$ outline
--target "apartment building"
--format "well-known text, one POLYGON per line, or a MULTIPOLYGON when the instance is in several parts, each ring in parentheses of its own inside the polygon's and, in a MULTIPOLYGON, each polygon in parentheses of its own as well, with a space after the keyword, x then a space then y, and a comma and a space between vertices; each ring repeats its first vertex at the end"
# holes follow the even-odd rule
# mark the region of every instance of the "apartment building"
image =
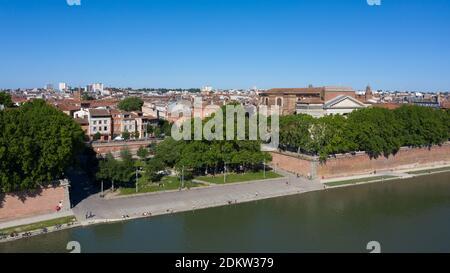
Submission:
POLYGON ((106 109, 89 109, 88 121, 89 123, 88 134, 91 139, 95 135, 100 134, 100 140, 106 141, 111 139, 112 131, 112 121, 110 112, 106 109))

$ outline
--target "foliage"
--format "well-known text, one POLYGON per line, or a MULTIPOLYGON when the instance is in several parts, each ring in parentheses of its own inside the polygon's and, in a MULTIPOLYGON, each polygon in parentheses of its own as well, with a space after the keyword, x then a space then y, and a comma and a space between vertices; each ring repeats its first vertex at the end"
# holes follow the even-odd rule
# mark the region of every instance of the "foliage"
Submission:
POLYGON ((88 94, 90 93, 83 92, 82 96, 82 100, 88 101, 96 99, 92 96, 88 94))
POLYGON ((131 153, 127 150, 123 150, 121 153, 120 160, 115 159, 111 153, 108 153, 104 159, 100 160, 98 170, 96 176, 97 180, 103 180, 117 182, 122 185, 130 182, 135 172, 135 166, 132 157, 131 153))
POLYGON ((55 108, 46 104, 44 100, 36 100, 25 103, 21 107, 8 109, 0 112, 0 192, 9 192, 35 188, 45 185, 62 176, 65 169, 74 162, 76 154, 83 150, 83 132, 78 124, 69 117, 55 108))
POLYGON ((347 116, 333 115, 317 118, 306 115, 296 115, 284 116, 280 118, 280 148, 312 155, 319 155, 321 160, 326 160, 329 155, 358 151, 364 151, 373 157, 393 155, 403 146, 419 147, 440 144, 448 140, 450 133, 450 116, 448 111, 418 106, 403 106, 395 110, 390 110, 379 108, 367 108, 354 111, 347 116))
POLYGON ((10 94, 5 92, 0 92, 0 105, 2 105, 6 108, 8 107, 12 107, 13 105, 12 99, 10 94))
POLYGON ((93 135, 93 140, 95 141, 100 139, 101 137, 101 135, 98 131, 97 133, 93 135))
MULTIPOLYGON (((236 133, 234 129, 235 135, 233 140, 196 140, 188 141, 184 140, 176 141, 171 137, 167 138, 156 147, 155 158, 161 161, 165 166, 176 169, 180 174, 182 169, 186 175, 191 174, 196 175, 200 175, 219 172, 224 170, 229 171, 242 172, 248 170, 257 170, 261 168, 263 161, 270 161, 270 154, 261 151, 261 140, 237 140, 236 133)), ((190 119, 184 126, 193 126, 194 120, 190 119)), ((213 116, 202 121, 203 126, 215 116, 213 116)), ((233 126, 237 128, 237 117, 235 117, 233 126)), ((223 132, 226 132, 226 122, 224 122, 223 132)), ((248 124, 248 117, 246 117, 246 124, 248 124)))
POLYGON ((129 140, 131 136, 131 135, 128 131, 124 131, 123 133, 122 131, 122 138, 125 140, 129 140))
POLYGON ((141 146, 138 150, 137 152, 137 156, 140 157, 141 160, 145 160, 148 156, 149 155, 149 151, 144 147, 141 146))
POLYGON ((152 182, 156 182, 160 180, 162 176, 160 172, 164 170, 164 165, 163 163, 160 159, 156 158, 152 158, 147 164, 145 168, 145 176, 147 179, 148 180, 152 182))
POLYGON ((140 111, 144 103, 142 99, 138 97, 128 97, 119 102, 118 107, 120 109, 124 111, 140 111))

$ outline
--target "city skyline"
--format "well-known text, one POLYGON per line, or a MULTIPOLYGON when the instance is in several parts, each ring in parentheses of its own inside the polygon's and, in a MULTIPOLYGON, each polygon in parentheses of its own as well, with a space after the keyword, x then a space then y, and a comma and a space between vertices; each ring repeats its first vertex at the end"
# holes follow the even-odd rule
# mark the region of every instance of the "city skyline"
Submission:
POLYGON ((337 85, 350 86, 357 90, 364 89, 368 83, 376 90, 448 91, 450 84, 448 77, 450 70, 450 49, 446 46, 449 42, 450 22, 446 12, 450 7, 449 1, 383 1, 381 6, 369 6, 364 0, 340 1, 208 1, 114 1, 84 0, 80 6, 70 6, 64 1, 6 1, 0 3, 0 16, 3 20, 0 42, 0 56, 3 61, 0 67, 0 88, 23 88, 42 87, 46 84, 64 82, 72 86, 85 86, 93 82, 103 82, 107 86, 140 88, 145 87, 200 87, 208 84, 220 89, 257 87, 262 88, 337 85))

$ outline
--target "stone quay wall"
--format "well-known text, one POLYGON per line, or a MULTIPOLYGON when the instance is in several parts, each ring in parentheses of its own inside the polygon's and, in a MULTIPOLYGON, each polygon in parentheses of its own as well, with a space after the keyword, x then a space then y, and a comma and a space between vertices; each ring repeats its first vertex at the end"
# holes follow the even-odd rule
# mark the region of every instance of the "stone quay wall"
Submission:
POLYGON ((387 157, 381 156, 377 158, 372 158, 365 153, 361 152, 354 154, 341 154, 328 158, 326 162, 320 162, 317 157, 287 152, 271 152, 272 158, 272 165, 283 170, 306 177, 319 178, 323 179, 347 176, 367 174, 377 171, 399 170, 406 169, 444 164, 450 164, 450 143, 448 142, 440 146, 435 146, 423 148, 409 148, 403 147, 394 155, 387 157))
POLYGON ((4 194, 0 194, 0 222, 5 222, 18 219, 42 215, 52 213, 56 213, 56 208, 60 201, 63 201, 63 210, 69 210, 70 208, 68 185, 60 185, 56 186, 50 186, 35 190, 4 194))

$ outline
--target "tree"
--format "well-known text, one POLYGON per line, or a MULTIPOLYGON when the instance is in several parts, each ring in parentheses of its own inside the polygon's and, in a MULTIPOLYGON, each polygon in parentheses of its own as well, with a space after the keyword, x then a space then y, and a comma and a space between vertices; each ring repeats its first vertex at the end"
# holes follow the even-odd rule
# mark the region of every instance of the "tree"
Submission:
POLYGON ((59 111, 42 100, 34 100, 24 104, 18 108, 13 108, 0 112, 0 192, 7 192, 38 188, 43 185, 47 185, 56 179, 61 178, 65 169, 75 162, 75 156, 84 149, 83 140, 83 132, 78 124, 74 122, 72 118, 59 111))
POLYGON ((351 113, 348 117, 345 135, 349 136, 350 141, 354 142, 359 150, 364 151, 372 157, 377 157, 381 155, 387 156, 396 153, 402 145, 401 134, 401 124, 395 115, 393 111, 381 108, 365 108, 351 113))
POLYGON ((0 105, 2 105, 6 108, 11 107, 14 105, 12 101, 11 96, 9 93, 4 92, 0 92, 0 105))
POLYGON ((123 133, 122 131, 122 138, 125 140, 129 140, 131 135, 130 134, 128 131, 124 131, 123 133))
POLYGON ((149 151, 144 147, 141 146, 138 150, 137 152, 137 156, 138 156, 142 159, 140 160, 145 160, 148 156, 149 155, 149 151))
POLYGON ((161 171, 164 170, 164 163, 158 158, 153 158, 146 164, 145 169, 145 176, 148 180, 152 182, 156 182, 160 180, 161 178, 161 171))
POLYGON ((402 124, 402 129, 401 133, 402 139, 402 144, 406 146, 412 146, 416 147, 421 146, 427 146, 439 144, 448 139, 448 125, 445 121, 445 112, 427 107, 423 107, 410 105, 406 105, 394 110, 394 112, 398 120, 400 120, 402 124))
POLYGON ((101 137, 101 135, 98 131, 97 133, 93 135, 93 140, 96 141, 100 139, 101 137))
POLYGON ((88 94, 89 93, 83 92, 82 96, 82 100, 88 101, 90 100, 94 100, 95 98, 88 94))
POLYGON ((140 111, 144 103, 142 99, 137 97, 129 97, 119 102, 118 107, 120 109, 124 111, 140 111))

